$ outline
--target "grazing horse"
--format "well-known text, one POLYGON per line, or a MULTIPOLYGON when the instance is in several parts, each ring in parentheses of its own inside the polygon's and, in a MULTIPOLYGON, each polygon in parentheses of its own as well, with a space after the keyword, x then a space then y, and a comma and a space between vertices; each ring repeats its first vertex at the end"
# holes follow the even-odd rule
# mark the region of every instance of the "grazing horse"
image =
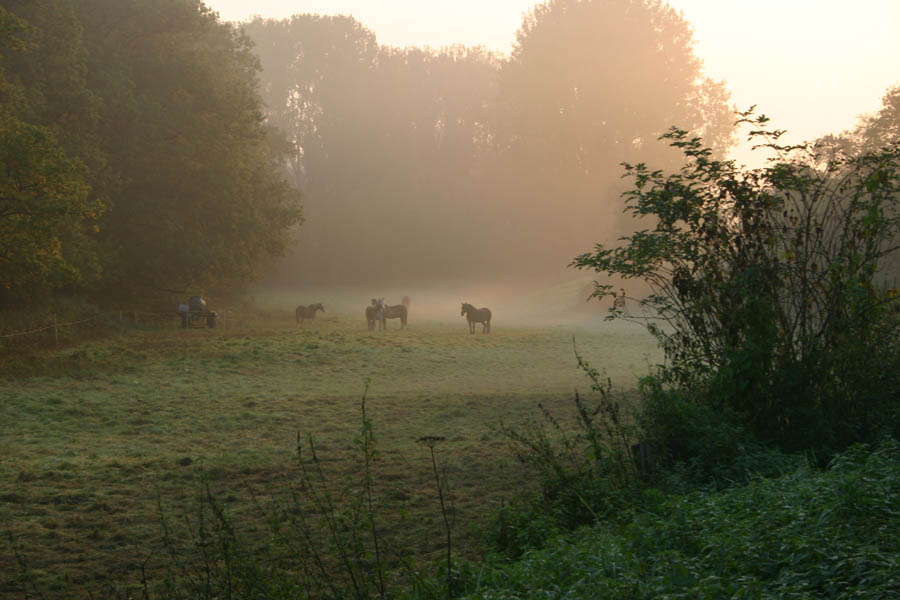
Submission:
POLYGON ((381 324, 381 328, 383 329, 385 324, 384 317, 384 299, 371 299, 371 305, 366 307, 365 312, 369 331, 376 329, 376 322, 381 324))
POLYGON ((483 333, 490 333, 491 311, 487 308, 476 308, 472 305, 467 303, 463 303, 461 314, 467 317, 470 334, 475 333, 475 324, 480 322, 483 326, 483 333))
POLYGON ((307 306, 298 306, 295 312, 297 323, 302 326, 304 319, 314 320, 317 312, 318 311, 326 312, 322 303, 314 303, 307 306))
POLYGON ((407 324, 408 310, 408 304, 409 300, 408 297, 404 297, 405 303, 398 305, 384 305, 383 310, 383 323, 385 319, 399 318, 401 321, 401 329, 405 328, 407 324))

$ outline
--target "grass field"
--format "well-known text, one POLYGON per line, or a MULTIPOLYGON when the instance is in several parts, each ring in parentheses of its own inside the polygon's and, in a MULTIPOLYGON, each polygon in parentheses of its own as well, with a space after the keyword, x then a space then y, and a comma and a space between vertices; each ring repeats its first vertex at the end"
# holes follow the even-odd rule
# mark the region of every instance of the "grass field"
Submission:
POLYGON ((20 574, 28 573, 45 597, 75 597, 77 590, 103 591, 127 582, 135 586, 143 564, 151 573, 160 560, 160 509, 171 519, 190 514, 206 480, 239 528, 252 532, 262 528, 260 507, 277 500, 297 482, 296 438, 312 434, 328 475, 338 480, 354 471, 357 456, 353 440, 360 428, 360 400, 368 381, 367 412, 374 425, 380 457, 374 468, 376 493, 385 505, 404 509, 385 517, 385 540, 399 550, 428 560, 443 549, 442 527, 429 452, 415 441, 425 435, 446 437, 436 451, 450 487, 455 545, 462 555, 477 555, 485 519, 502 503, 534 485, 493 426, 502 421, 518 427, 539 418, 538 401, 562 415, 571 410, 573 390, 589 391, 589 382, 575 366, 573 335, 582 356, 612 379, 614 387, 626 392, 660 355, 652 340, 638 327, 591 316, 530 326, 496 315, 492 335, 468 335, 464 318, 418 317, 414 304, 408 330, 391 321, 389 331, 367 331, 363 319, 339 304, 301 330, 285 302, 273 297, 262 317, 235 321, 229 329, 138 329, 110 338, 33 356, 6 356, 0 370, 0 525, 7 539, 0 555, 0 596, 22 596, 20 574))

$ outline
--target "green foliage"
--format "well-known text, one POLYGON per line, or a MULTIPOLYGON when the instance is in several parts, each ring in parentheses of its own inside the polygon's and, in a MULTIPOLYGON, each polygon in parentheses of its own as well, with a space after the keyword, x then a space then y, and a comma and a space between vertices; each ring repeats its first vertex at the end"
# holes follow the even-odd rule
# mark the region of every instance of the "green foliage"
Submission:
POLYGON ((155 289, 197 290, 252 280, 262 264, 285 251, 291 229, 302 222, 298 192, 288 185, 281 172, 286 147, 278 134, 264 123, 261 101, 256 91, 259 66, 248 39, 197 0, 168 0, 153 3, 73 0, 11 1, 0 14, 0 151, 7 172, 0 173, 2 234, 13 241, 0 269, 5 303, 63 287, 87 291, 107 303, 145 297, 155 289), (21 219, 21 204, 28 204, 30 213, 21 219))
POLYGON ((141 293, 149 288, 202 289, 217 283, 252 279, 261 263, 284 252, 290 230, 301 221, 299 193, 289 187, 280 173, 281 153, 271 131, 264 126, 261 100, 256 91, 259 66, 248 39, 194 0, 171 0, 156 3, 86 2, 72 0, 90 49, 89 66, 97 76, 93 84, 104 101, 101 134, 108 147, 108 169, 117 176, 105 190, 114 197, 113 206, 101 224, 100 239, 107 261, 106 292, 141 293))
POLYGON ((485 530, 485 541, 489 549, 511 559, 518 559, 527 551, 543 547, 549 541, 560 534, 560 527, 554 515, 546 511, 539 498, 524 498, 503 506, 497 510, 485 530))
POLYGON ((653 484, 668 490, 691 490, 700 487, 724 488, 757 476, 778 477, 792 466, 793 458, 761 442, 749 432, 739 415, 727 408, 716 408, 704 403, 693 402, 685 392, 664 386, 660 380, 650 375, 641 381, 641 410, 638 418, 641 432, 640 452, 637 457, 644 485, 653 484))
MULTIPOLYGON (((780 156, 764 169, 748 170, 712 158, 712 151, 677 128, 663 136, 684 153, 686 164, 673 176, 650 170, 645 164, 625 165, 635 187, 625 194, 626 208, 635 218, 650 221, 650 227, 623 239, 618 248, 597 247, 595 252, 576 257, 573 266, 644 281, 652 291, 642 302, 643 319, 666 353, 667 363, 661 372, 664 382, 690 391, 693 400, 738 415, 750 432, 790 450, 802 449, 827 454, 858 440, 871 440, 897 425, 897 385, 896 294, 878 283, 879 268, 895 251, 900 218, 896 205, 900 188, 900 145, 858 155, 820 154, 808 147, 783 148, 776 143, 781 132, 767 132, 765 118, 746 113, 743 120, 756 128, 751 137, 763 137, 780 156)), ((615 295, 609 285, 599 285, 595 296, 615 295)))
POLYGON ((60 287, 79 278, 79 271, 64 256, 62 247, 63 231, 69 227, 77 227, 79 222, 87 222, 97 219, 101 209, 99 203, 90 200, 83 167, 79 161, 69 158, 58 145, 53 135, 43 128, 29 125, 13 117, 0 114, 0 236, 4 241, 0 256, 0 288, 5 292, 0 298, 21 297, 23 293, 60 287))
MULTIPOLYGON (((103 209, 103 204, 91 196, 86 166, 66 150, 67 144, 56 135, 63 130, 51 124, 44 125, 44 115, 38 104, 48 105, 47 94, 36 95, 28 75, 38 69, 49 71, 55 64, 67 65, 66 59, 45 52, 36 38, 37 29, 5 8, 0 8, 0 236, 4 241, 0 254, 0 303, 24 304, 53 290, 90 278, 92 264, 78 255, 77 249, 85 232, 94 227, 103 209)), ((56 90, 68 90, 69 81, 60 72, 53 72, 56 90)))
POLYGON ((514 443, 519 460, 537 468, 541 486, 542 498, 533 500, 525 511, 505 509, 498 514, 488 537, 500 552, 515 556, 520 554, 528 544, 542 541, 534 534, 553 531, 556 527, 569 530, 609 517, 622 507, 627 492, 635 480, 635 459, 631 450, 634 432, 625 408, 627 404, 613 392, 610 379, 603 382, 599 373, 576 352, 579 367, 591 381, 592 389, 597 395, 594 401, 584 399, 576 392, 574 399, 576 413, 575 426, 565 424, 539 403, 544 421, 526 430, 500 425, 499 431, 514 443), (535 518, 533 530, 513 534, 508 523, 511 519, 516 527, 524 518, 535 518))
POLYGON ((900 444, 890 440, 873 449, 858 447, 836 457, 827 473, 800 467, 779 479, 760 479, 716 493, 705 491, 667 497, 656 494, 652 508, 636 511, 633 521, 622 524, 613 522, 555 539, 541 550, 530 551, 515 563, 489 563, 467 580, 466 598, 659 598, 663 597, 726 598, 888 598, 900 593, 896 573, 900 563, 900 544, 896 535, 900 520, 894 501, 900 490, 900 444))

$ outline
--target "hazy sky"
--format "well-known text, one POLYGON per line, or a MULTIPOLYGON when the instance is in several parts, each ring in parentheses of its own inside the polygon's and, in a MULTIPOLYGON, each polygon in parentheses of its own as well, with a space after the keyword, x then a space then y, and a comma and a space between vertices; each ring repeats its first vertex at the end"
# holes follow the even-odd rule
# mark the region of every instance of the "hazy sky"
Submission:
MULTIPOLYGON (((776 127, 789 130, 790 142, 808 139, 853 127, 859 115, 876 111, 886 90, 900 83, 900 0, 668 0, 693 24, 697 55, 704 61, 707 74, 716 79, 724 79, 732 93, 732 101, 742 110, 756 103, 759 111, 771 117, 776 127)), ((374 32, 380 44, 403 46, 481 45, 506 53, 510 50, 523 13, 536 3, 530 0, 256 0, 205 0, 224 20, 241 21, 255 14, 280 19, 296 13, 349 14, 374 32)), ((754 162, 743 149, 734 154, 743 162, 754 162)))

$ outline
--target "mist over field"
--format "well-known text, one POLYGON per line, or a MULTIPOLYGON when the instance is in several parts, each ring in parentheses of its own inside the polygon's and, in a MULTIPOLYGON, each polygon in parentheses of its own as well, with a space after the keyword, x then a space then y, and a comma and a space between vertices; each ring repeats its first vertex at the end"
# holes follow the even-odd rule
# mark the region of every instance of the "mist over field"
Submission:
MULTIPOLYGON (((509 55, 478 46, 393 46, 353 16, 310 14, 227 22, 202 0, 7 0, 0 10, 0 596, 31 598, 344 598, 897 597, 900 440, 900 143, 900 87, 887 89, 879 112, 860 119, 857 128, 787 147, 765 115, 733 105, 727 83, 705 73, 688 16, 661 0, 547 0, 524 13, 509 55), (779 160, 753 169, 725 158, 745 129, 779 160)), ((781 15, 759 15, 760 32, 781 15)))
POLYGON ((285 287, 265 286, 249 291, 255 305, 265 309, 292 310, 297 306, 321 302, 325 305, 326 313, 318 318, 326 317, 332 313, 357 319, 360 324, 365 324, 364 310, 373 299, 383 298, 388 305, 397 305, 408 297, 410 324, 426 321, 465 325, 465 317, 461 316, 461 303, 492 309, 496 326, 540 326, 578 323, 584 326, 595 326, 603 322, 612 303, 608 300, 601 301, 589 298, 593 288, 593 277, 581 277, 560 284, 541 287, 536 289, 525 282, 518 284, 502 283, 424 282, 413 285, 382 284, 339 286, 290 285, 285 287))
POLYGON ((478 47, 396 48, 378 45, 376 34, 351 17, 300 15, 281 20, 256 19, 240 26, 253 41, 262 63, 261 90, 269 123, 282 129, 290 146, 288 176, 304 193, 304 223, 297 234, 298 243, 265 279, 266 283, 343 286, 361 284, 417 286, 455 282, 464 289, 476 284, 534 290, 578 277, 566 269, 573 256, 631 231, 635 225, 623 214, 621 162, 647 161, 671 168, 675 154, 656 138, 674 124, 702 132, 711 146, 722 152, 730 145, 732 115, 724 85, 704 78, 700 62, 691 52, 688 22, 666 6, 574 3, 563 6, 540 5, 524 19, 515 48, 508 58, 478 47))

